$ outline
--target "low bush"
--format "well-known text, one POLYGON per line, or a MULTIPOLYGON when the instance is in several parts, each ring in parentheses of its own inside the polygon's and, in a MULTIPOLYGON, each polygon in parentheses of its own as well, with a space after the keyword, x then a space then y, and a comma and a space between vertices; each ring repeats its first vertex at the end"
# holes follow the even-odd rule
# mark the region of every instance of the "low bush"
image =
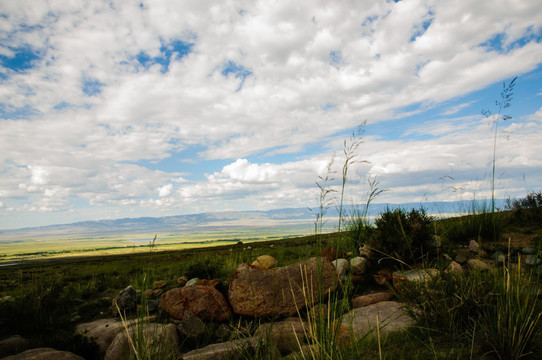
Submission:
POLYGON ((538 222, 542 220, 542 191, 529 193, 525 198, 515 200, 507 199, 506 205, 506 209, 512 211, 512 215, 514 220, 526 223, 538 222))
POLYGON ((432 218, 426 214, 425 209, 412 209, 409 213, 402 209, 398 209, 392 210, 388 209, 375 220, 376 229, 373 231, 366 228, 365 231, 369 231, 368 245, 384 255, 408 263, 413 263, 419 261, 428 251, 432 238, 433 233, 432 218))

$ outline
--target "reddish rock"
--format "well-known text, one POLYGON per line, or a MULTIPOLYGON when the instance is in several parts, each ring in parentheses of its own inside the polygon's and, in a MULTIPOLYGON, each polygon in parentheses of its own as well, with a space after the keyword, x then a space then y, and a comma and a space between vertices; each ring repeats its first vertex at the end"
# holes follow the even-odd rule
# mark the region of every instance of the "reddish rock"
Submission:
POLYGON ((321 287, 323 296, 334 290, 337 284, 337 277, 335 267, 327 260, 323 258, 312 258, 305 261, 276 269, 264 269, 246 264, 240 264, 237 269, 229 286, 228 297, 234 312, 239 315, 258 316, 292 316, 297 314, 298 309, 301 309, 318 301, 318 279, 321 279, 321 287))
POLYGON ((381 302, 390 300, 393 298, 393 294, 389 292, 379 292, 355 297, 352 301, 352 308, 360 308, 369 305, 381 302))
POLYGON ((178 319, 183 319, 184 313, 188 310, 202 320, 206 320, 223 321, 229 318, 231 314, 231 310, 223 294, 211 286, 197 285, 193 286, 173 289, 163 294, 160 300, 159 309, 168 313, 172 316, 178 319))
POLYGON ((376 283, 380 285, 383 285, 390 282, 392 279, 392 274, 393 274, 392 270, 388 268, 385 268, 378 271, 377 274, 373 275, 374 278, 376 283))
POLYGON ((329 248, 331 247, 327 247, 323 249, 322 250, 319 256, 323 257, 330 261, 336 260, 336 259, 345 257, 345 252, 339 249, 329 248))
POLYGON ((217 279, 210 280, 206 279, 201 279, 197 284, 197 285, 204 286, 214 287, 216 288, 220 281, 217 279))

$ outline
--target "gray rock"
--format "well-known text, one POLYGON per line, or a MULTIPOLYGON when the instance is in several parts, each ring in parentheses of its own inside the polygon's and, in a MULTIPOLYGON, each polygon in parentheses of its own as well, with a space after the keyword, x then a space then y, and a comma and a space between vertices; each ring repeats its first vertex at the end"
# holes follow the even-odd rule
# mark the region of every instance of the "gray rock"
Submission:
POLYGON ((400 291, 402 284, 406 282, 425 283, 429 281, 439 274, 439 271, 436 269, 427 268, 429 269, 416 269, 404 271, 397 271, 393 273, 393 282, 394 288, 398 291, 400 291))
POLYGON ((506 255, 501 251, 497 251, 491 256, 492 260, 493 258, 497 263, 502 264, 506 261, 506 255))
POLYGON ((443 271, 446 273, 462 273, 463 271, 462 265, 455 261, 451 261, 447 268, 443 271))
POLYGON ((259 326, 254 335, 260 337, 264 343, 275 345, 281 353, 289 353, 299 349, 299 344, 305 344, 306 342, 305 334, 309 334, 309 327, 308 323, 297 318, 289 318, 282 321, 263 324, 259 326))
POLYGON ((473 240, 472 239, 469 243, 468 250, 472 253, 478 253, 479 249, 479 245, 477 241, 473 240))
POLYGON ((322 296, 335 289, 337 284, 337 276, 335 268, 328 260, 319 257, 309 259, 302 262, 275 269, 262 269, 245 264, 239 265, 229 285, 228 298, 235 313, 240 315, 257 316, 295 316, 299 310, 318 301, 318 293, 317 278, 321 278, 322 296))
POLYGON ((467 262, 467 261, 470 257, 470 252, 466 249, 459 249, 457 252, 455 259, 456 262, 460 264, 463 264, 467 262))
POLYGON ((181 334, 191 338, 196 338, 205 332, 206 327, 204 322, 196 316, 189 311, 185 311, 183 318, 177 326, 177 328, 181 334))
MULTIPOLYGON (((144 323, 136 326, 132 326, 129 331, 131 341, 135 343, 140 341, 148 347, 153 349, 154 356, 158 359, 162 359, 174 358, 178 353, 179 341, 176 328, 174 324, 168 324, 166 325, 154 323, 144 323), (138 329, 140 325, 142 328, 138 329), (143 337, 138 339, 138 337, 143 337)), ((131 348, 127 333, 124 331, 117 334, 115 338, 109 347, 105 355, 104 360, 127 360, 131 359, 131 348)))
POLYGON ((21 353, 3 358, 2 360, 86 360, 81 357, 70 352, 63 351, 59 351, 51 348, 34 348, 36 349, 27 350, 21 353))
POLYGON ((469 259, 467 262, 467 267, 472 270, 482 271, 486 271, 490 269, 490 267, 488 264, 481 260, 475 259, 469 259))
POLYGON ((350 265, 349 261, 343 258, 342 258, 331 261, 333 262, 331 263, 335 266, 337 274, 339 278, 339 279, 344 280, 346 277, 349 270, 350 265))
POLYGON ((343 317, 342 325, 348 328, 353 336, 359 340, 371 332, 376 332, 377 324, 380 332, 385 333, 402 330, 412 326, 416 323, 402 308, 400 303, 393 301, 385 301, 352 310, 343 317))
POLYGON ((541 260, 535 255, 525 255, 525 264, 531 266, 537 265, 540 264, 541 260))
POLYGON ((115 313, 117 306, 121 311, 135 309, 137 305, 137 294, 135 289, 130 285, 128 287, 118 293, 113 300, 112 305, 112 309, 115 313))
POLYGON ((368 267, 368 261, 366 258, 359 256, 361 257, 355 257, 350 260, 350 268, 353 275, 363 275, 366 271, 368 267))
POLYGON ((0 341, 0 358, 4 358, 4 357, 22 352, 28 349, 30 345, 28 340, 18 335, 15 335, 8 338, 4 339, 0 341))
POLYGON ((100 319, 92 322, 80 324, 76 326, 76 334, 80 334, 94 341, 98 345, 100 354, 103 356, 118 333, 124 330, 121 322, 115 319, 100 319))
POLYGON ((537 253, 537 249, 533 248, 523 248, 520 250, 521 254, 526 255, 536 255, 537 253))

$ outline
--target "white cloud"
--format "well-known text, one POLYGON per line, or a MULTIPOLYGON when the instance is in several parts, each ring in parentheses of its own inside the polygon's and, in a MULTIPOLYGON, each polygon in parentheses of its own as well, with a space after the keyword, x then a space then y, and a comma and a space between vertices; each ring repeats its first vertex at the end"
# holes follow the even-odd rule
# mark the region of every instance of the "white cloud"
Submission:
MULTIPOLYGON (((296 2, 240 1, 218 3, 153 1, 140 3, 123 1, 43 2, 23 1, 0 3, 0 13, 6 15, 0 25, 0 56, 14 58, 21 49, 31 49, 37 55, 31 67, 20 71, 0 68, 0 147, 0 195, 5 207, 49 211, 77 208, 73 199, 104 207, 139 205, 169 211, 196 209, 184 206, 188 203, 211 209, 227 199, 229 206, 253 207, 303 203, 314 196, 309 189, 326 160, 330 138, 366 119, 371 123, 418 114, 447 101, 536 68, 542 61, 542 43, 536 39, 542 32, 542 17, 537 0, 513 2, 471 1, 358 1, 354 2, 304 1, 296 2), (210 171, 207 177, 182 170, 184 165, 222 159, 230 164, 210 171), (148 165, 178 157, 179 153, 190 157, 173 173, 148 165), (192 44, 191 52, 185 56, 171 53, 174 40, 192 44), (321 155, 304 155, 305 148, 322 145, 321 155), (138 62, 143 57, 162 59, 153 65, 138 62), (270 162, 276 154, 287 160, 270 162)), ((470 117, 412 127, 405 135, 435 137, 427 141, 368 141, 372 172, 389 176, 449 169, 461 170, 483 166, 487 160, 477 149, 488 147, 481 143, 484 129, 469 129, 470 117)), ((539 131, 519 126, 513 132, 523 134, 525 141, 509 151, 503 166, 532 166, 534 157, 518 153, 518 148, 532 155, 526 144, 538 144, 531 135, 539 131)), ((441 113, 450 116, 474 102, 467 100, 441 113)), ((537 122, 541 117, 538 112, 528 119, 537 122)))

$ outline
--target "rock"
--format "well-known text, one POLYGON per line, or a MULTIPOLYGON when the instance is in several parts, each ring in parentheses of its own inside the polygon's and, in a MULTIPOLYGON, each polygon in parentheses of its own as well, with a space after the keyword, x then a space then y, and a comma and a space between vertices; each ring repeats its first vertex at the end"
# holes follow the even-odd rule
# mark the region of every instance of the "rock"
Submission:
POLYGON ((167 286, 167 282, 163 280, 158 280, 160 281, 155 281, 153 284, 153 289, 161 289, 167 286))
POLYGON ((353 275, 363 275, 366 271, 368 267, 368 261, 366 258, 362 257, 355 257, 350 260, 350 268, 353 275))
POLYGON ((506 260, 506 255, 501 251, 497 251, 490 257, 493 259, 499 264, 503 264, 506 260))
POLYGON ((126 288, 118 293, 115 297, 112 302, 112 309, 113 313, 117 313, 117 306, 118 310, 122 311, 135 309, 137 305, 137 294, 135 289, 131 285, 126 288))
POLYGON ((485 271, 490 269, 490 267, 488 264, 481 260, 475 259, 470 259, 467 261, 467 265, 470 270, 485 271))
POLYGON ((360 256, 369 259, 371 259, 373 255, 373 253, 372 249, 369 245, 365 244, 359 248, 359 252, 360 256))
POLYGON ((207 286, 216 288, 219 284, 221 282, 217 279, 210 280, 206 279, 201 279, 197 284, 197 285, 202 286, 207 286))
POLYGON ((415 324, 414 320, 402 309, 400 303, 393 301, 385 301, 352 310, 343 317, 342 324, 350 329, 355 338, 360 339, 367 335, 371 330, 376 332, 377 322, 377 317, 379 329, 381 333, 387 333, 393 331, 403 330, 415 324))
POLYGON ((181 334, 191 338, 196 338, 204 332, 206 327, 204 322, 196 316, 189 311, 185 311, 183 318, 177 326, 177 328, 181 334))
POLYGON ((84 336, 94 341, 98 345, 100 354, 103 356, 118 333, 124 330, 121 322, 114 319, 100 319, 92 322, 80 324, 76 326, 76 333, 84 336))
POLYGON ((352 299, 352 308, 360 308, 366 306, 384 301, 388 301, 393 298, 393 294, 389 292, 377 292, 375 293, 358 296, 352 299))
POLYGON ((8 296, 4 296, 0 298, 0 303, 5 302, 14 302, 15 300, 12 296, 6 295, 8 296))
POLYGON ((402 284, 409 282, 422 283, 426 283, 439 274, 439 270, 430 268, 428 269, 416 269, 405 271, 397 271, 393 273, 393 285, 396 290, 400 291, 402 284))
POLYGON ((197 278, 193 278, 186 282, 185 287, 188 287, 197 285, 201 280, 200 278, 196 277, 197 278))
MULTIPOLYGON (((176 328, 174 324, 168 324, 166 325, 154 323, 146 323, 135 326, 132 326, 129 331, 131 342, 142 341, 148 347, 153 349, 154 355, 161 359, 174 358, 178 353, 179 341, 176 328), (136 339, 138 336, 143 337, 137 340, 136 339), (139 325, 143 328, 138 329, 139 325)), ((123 331, 117 334, 115 338, 109 347, 105 355, 104 360, 127 360, 131 359, 131 350, 127 333, 123 331)))
POLYGON ((21 353, 3 358, 1 360, 86 360, 81 357, 70 352, 64 351, 60 351, 50 348, 34 348, 36 349, 27 350, 21 353))
POLYGON ((253 266, 257 266, 264 269, 269 269, 273 268, 277 266, 278 262, 275 258, 269 255, 261 255, 254 260, 252 264, 253 266))
POLYGON ((143 292, 143 296, 148 299, 149 298, 155 298, 161 296, 162 292, 163 294, 163 289, 148 289, 143 292))
POLYGON ((541 260, 535 255, 525 255, 525 264, 531 266, 537 265, 539 264, 541 260))
POLYGON ((537 253, 537 249, 533 248, 522 248, 520 251, 521 254, 526 255, 536 255, 537 253))
POLYGON ((322 249, 319 255, 321 257, 323 257, 330 261, 336 260, 336 259, 344 257, 344 251, 337 249, 327 247, 323 249, 322 249))
POLYGON ((188 279, 187 280, 186 276, 182 276, 177 279, 178 286, 179 285, 181 287, 185 285, 187 283, 188 279))
POLYGON ((8 338, 4 339, 0 341, 0 358, 2 358, 25 351, 30 347, 29 341, 26 339, 18 335, 15 335, 8 338))
POLYGON ((462 273, 463 271, 462 265, 457 262, 453 261, 451 261, 447 268, 443 271, 446 273, 462 273))
POLYGON ((250 337, 247 338, 235 340, 209 345, 202 348, 190 351, 182 355, 182 360, 212 360, 233 359, 234 354, 244 349, 256 349, 259 342, 259 337, 250 337))
POLYGON ((323 258, 312 258, 302 262, 275 269, 263 269, 246 264, 239 265, 229 285, 228 297, 234 312, 239 315, 258 316, 294 316, 298 310, 318 301, 318 278, 321 278, 321 294, 325 295, 335 289, 337 284, 337 276, 334 266, 328 261, 323 258), (302 289, 305 288, 305 296, 302 289))
POLYGON ((157 313, 159 305, 159 300, 151 299, 153 300, 148 300, 145 302, 146 308, 149 314, 157 313))
POLYGON ((393 274, 392 270, 388 268, 385 268, 378 271, 377 272, 373 277, 375 281, 378 285, 384 285, 392 280, 392 274, 393 274))
POLYGON ((476 253, 476 255, 479 251, 479 246, 478 242, 474 240, 470 240, 469 244, 468 249, 471 253, 476 253))
POLYGON ((437 235, 433 235, 432 238, 432 239, 429 245, 434 248, 440 248, 442 246, 442 242, 441 237, 437 235))
POLYGON ((350 265, 349 261, 343 258, 342 258, 332 261, 332 263, 336 269, 337 275, 341 281, 345 280, 349 270, 350 265))
POLYGON ((470 257, 470 252, 466 249, 459 249, 457 252, 455 259, 456 262, 460 264, 464 264, 470 257))
POLYGON ((299 349, 299 344, 306 344, 305 334, 309 333, 308 323, 297 318, 289 318, 279 322, 266 323, 259 326, 254 335, 262 339, 264 343, 275 345, 281 353, 289 353, 299 349))
POLYGON ((229 318, 231 314, 231 310, 223 294, 219 292, 215 287, 196 285, 194 286, 186 286, 182 288, 173 289, 163 294, 160 300, 159 309, 166 312, 177 319, 183 319, 185 311, 189 311, 202 320, 206 320, 223 321, 229 318))
POLYGON ((219 339, 223 341, 228 339, 231 335, 232 332, 230 327, 228 325, 224 324, 220 324, 216 330, 215 332, 215 336, 219 339))

